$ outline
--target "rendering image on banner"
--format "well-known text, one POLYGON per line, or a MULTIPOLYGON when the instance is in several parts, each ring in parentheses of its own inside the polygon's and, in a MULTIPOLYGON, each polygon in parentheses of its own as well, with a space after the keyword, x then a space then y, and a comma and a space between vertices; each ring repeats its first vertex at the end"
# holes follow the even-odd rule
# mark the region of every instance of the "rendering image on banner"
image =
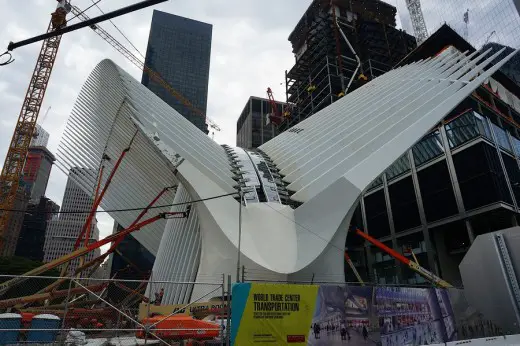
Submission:
POLYGON ((482 314, 467 304, 462 290, 456 289, 451 290, 431 288, 360 286, 346 285, 300 285, 244 283, 233 286, 231 337, 232 345, 313 345, 317 346, 340 345, 421 346, 463 340, 478 337, 489 337, 500 335, 500 330, 490 321, 482 319, 482 314))
POLYGON ((281 345, 290 344, 303 345, 307 344, 308 336, 316 301, 318 286, 314 285, 288 285, 246 283, 234 285, 232 292, 232 306, 231 345, 281 345))

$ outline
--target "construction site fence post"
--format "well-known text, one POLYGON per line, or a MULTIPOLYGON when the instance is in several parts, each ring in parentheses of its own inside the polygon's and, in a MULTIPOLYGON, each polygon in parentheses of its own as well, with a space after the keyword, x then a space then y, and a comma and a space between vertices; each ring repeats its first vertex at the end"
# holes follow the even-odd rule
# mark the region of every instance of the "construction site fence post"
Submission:
POLYGON ((227 328, 226 326, 227 343, 225 343, 229 346, 231 342, 231 316, 232 312, 231 308, 232 292, 232 276, 228 274, 227 281, 227 328))
POLYGON ((69 304, 71 297, 71 292, 73 279, 69 279, 68 281, 69 281, 67 297, 66 297, 64 310, 63 317, 61 325, 61 331, 59 337, 61 344, 61 345, 65 345, 65 343, 67 335, 65 327, 65 323, 67 316, 69 304))

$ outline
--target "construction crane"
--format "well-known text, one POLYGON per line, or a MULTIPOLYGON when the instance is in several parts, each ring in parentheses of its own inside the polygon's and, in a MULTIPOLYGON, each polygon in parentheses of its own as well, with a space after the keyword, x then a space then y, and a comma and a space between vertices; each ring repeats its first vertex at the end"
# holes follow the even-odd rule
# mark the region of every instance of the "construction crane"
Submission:
POLYGON ((268 116, 267 120, 267 124, 272 123, 276 125, 277 126, 282 123, 284 119, 283 118, 274 98, 272 90, 269 86, 267 89, 267 94, 271 108, 271 112, 268 116))
MULTIPOLYGON (((62 36, 58 35, 44 40, 29 85, 8 151, 0 177, 0 251, 2 250, 11 214, 10 210, 14 209, 15 202, 28 150, 35 128, 40 110, 54 65, 62 36)), ((71 8, 69 1, 65 0, 59 0, 56 10, 52 14, 47 33, 66 26, 66 17, 71 8)))
POLYGON ((429 36, 421 6, 420 0, 406 0, 406 3, 410 16, 414 33, 418 44, 419 45, 426 40, 429 36))
MULTIPOLYGON (((214 130, 220 132, 221 128, 212 120, 206 116, 204 112, 193 105, 190 101, 174 88, 158 73, 145 64, 143 60, 135 55, 116 39, 105 30, 98 25, 94 25, 89 27, 97 34, 125 57, 130 62, 149 76, 153 80, 164 88, 182 104, 192 110, 196 114, 204 118, 209 127, 214 130)), ((71 12, 81 20, 86 21, 90 19, 82 10, 75 6, 72 5, 71 12)))

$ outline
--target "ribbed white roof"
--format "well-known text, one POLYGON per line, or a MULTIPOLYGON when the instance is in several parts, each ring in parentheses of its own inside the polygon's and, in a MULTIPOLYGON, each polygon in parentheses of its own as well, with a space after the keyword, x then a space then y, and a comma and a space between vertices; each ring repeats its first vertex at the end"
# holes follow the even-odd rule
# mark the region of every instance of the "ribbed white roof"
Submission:
POLYGON ((504 51, 502 50, 489 57, 489 51, 480 54, 476 52, 469 55, 451 53, 402 67, 389 72, 351 93, 260 147, 264 152, 268 154, 281 171, 285 181, 289 183, 288 189, 294 191, 293 199, 304 203, 315 196, 342 176, 362 190, 444 117, 509 59, 514 53, 488 70, 485 68, 504 51))
MULTIPOLYGON (((231 192, 233 183, 227 157, 223 149, 168 105, 109 60, 103 60, 92 72, 81 91, 66 127, 57 155, 57 164, 66 172, 75 167, 89 168, 89 173, 78 182, 86 191, 93 192, 96 185, 98 168, 104 153, 110 157, 110 161, 105 163, 103 182, 105 183, 120 154, 129 144, 133 136, 137 132, 133 145, 124 159, 109 188, 101 205, 105 209, 120 209, 144 207, 150 203, 161 190, 178 183, 173 172, 175 167, 182 159, 178 154, 189 159, 192 164, 217 181, 224 188, 231 192), (157 139, 149 138, 141 132, 135 124, 142 125, 156 130, 156 137, 177 143, 175 147, 182 149, 177 153, 172 152, 157 139)), ((161 220, 133 234, 154 256, 157 250, 166 221, 161 220)), ((109 214, 124 227, 128 227, 141 211, 113 212, 109 214)), ((174 196, 173 192, 167 192, 155 205, 172 204, 174 196)), ((161 212, 169 211, 169 206, 148 212, 149 217, 161 212)))
MULTIPOLYGON (((246 207, 242 217, 243 228, 242 252, 250 259, 275 272, 290 273, 306 268, 330 247, 331 240, 343 247, 345 234, 339 232, 354 208, 362 191, 418 140, 449 113, 509 59, 511 55, 492 66, 487 67, 502 51, 488 57, 489 52, 467 55, 447 54, 399 68, 379 77, 260 147, 280 169, 294 200, 304 203, 294 211, 287 206, 260 203, 246 207), (273 235, 285 250, 273 253, 273 235)), ((103 203, 104 208, 115 209, 145 206, 165 187, 176 183, 175 170, 193 198, 208 197, 235 192, 227 152, 151 92, 110 61, 105 60, 98 65, 83 88, 68 124, 58 155, 58 161, 66 170, 76 166, 96 170, 104 152, 112 158, 111 166, 139 128, 134 144, 124 161, 103 203)), ((204 232, 222 232, 221 246, 237 246, 238 206, 232 197, 202 203, 199 215, 204 232)), ((136 238, 153 253, 157 251, 165 223, 158 222, 135 234, 136 238)), ((110 214, 124 226, 128 226, 140 211, 127 213, 115 212, 110 214)), ((80 182, 85 189, 92 190, 97 178, 93 175, 80 182)), ((219 266, 209 256, 203 257, 201 267, 219 266)), ((158 204, 172 203, 174 197, 167 193, 158 204)), ((166 211, 168 207, 153 212, 166 211)))

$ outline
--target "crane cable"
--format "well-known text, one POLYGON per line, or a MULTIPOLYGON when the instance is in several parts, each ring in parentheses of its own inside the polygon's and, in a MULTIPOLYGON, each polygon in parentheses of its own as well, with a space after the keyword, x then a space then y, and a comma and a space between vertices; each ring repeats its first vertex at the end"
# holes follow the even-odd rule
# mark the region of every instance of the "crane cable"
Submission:
MULTIPOLYGON (((112 20, 109 20, 109 21, 115 28, 125 39, 139 54, 144 60, 145 58, 145 57, 139 50, 130 40, 119 28, 112 20)), ((98 9, 102 14, 105 14, 105 12, 101 9, 99 5, 98 6, 99 1, 95 3, 94 0, 91 0, 92 2, 98 9)))
POLYGON ((99 0, 95 2, 93 1, 92 0, 93 4, 71 18, 66 21, 67 24, 71 21, 83 14, 90 9, 95 6, 97 6, 98 3, 102 1, 103 0, 99 0))
POLYGON ((5 56, 7 60, 3 62, 0 62, 0 66, 5 66, 10 64, 14 62, 15 60, 12 56, 12 54, 8 51, 6 51, 6 52, 0 55, 0 59, 4 57, 5 56))

